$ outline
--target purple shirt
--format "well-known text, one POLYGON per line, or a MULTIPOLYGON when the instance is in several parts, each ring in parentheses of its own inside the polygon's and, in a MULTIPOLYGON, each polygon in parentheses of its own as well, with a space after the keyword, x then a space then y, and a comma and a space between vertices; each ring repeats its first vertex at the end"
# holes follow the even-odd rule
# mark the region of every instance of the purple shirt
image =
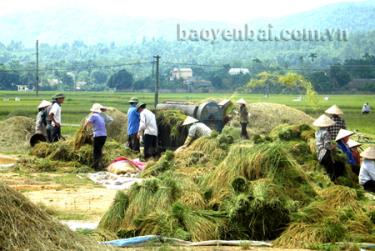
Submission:
POLYGON ((94 113, 89 117, 88 121, 92 124, 93 128, 93 133, 95 138, 96 137, 107 136, 106 126, 105 125, 105 121, 103 117, 98 113, 94 113))

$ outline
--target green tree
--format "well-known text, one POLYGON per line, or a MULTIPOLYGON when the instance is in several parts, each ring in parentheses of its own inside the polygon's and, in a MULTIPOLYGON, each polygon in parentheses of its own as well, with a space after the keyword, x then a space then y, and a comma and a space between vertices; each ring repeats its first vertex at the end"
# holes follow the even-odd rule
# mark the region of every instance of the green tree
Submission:
POLYGON ((107 85, 110 89, 111 88, 118 90, 123 90, 132 88, 134 80, 132 74, 127 71, 126 69, 123 69, 115 73, 108 79, 107 85))

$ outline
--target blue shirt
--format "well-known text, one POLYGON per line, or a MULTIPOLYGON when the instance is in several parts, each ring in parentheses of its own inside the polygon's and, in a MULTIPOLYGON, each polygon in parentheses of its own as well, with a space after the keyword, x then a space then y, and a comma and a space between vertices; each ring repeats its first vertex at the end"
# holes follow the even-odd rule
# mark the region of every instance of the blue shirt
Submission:
POLYGON ((93 133, 95 138, 96 137, 107 136, 106 126, 105 125, 105 121, 103 117, 98 113, 94 113, 89 117, 88 121, 92 124, 93 128, 93 133))
POLYGON ((127 128, 128 135, 132 135, 138 133, 139 126, 140 122, 140 115, 137 111, 137 109, 135 105, 131 105, 131 106, 128 111, 128 130, 127 128))
POLYGON ((351 165, 355 165, 356 163, 356 162, 349 147, 341 140, 340 139, 337 143, 338 146, 343 153, 347 156, 348 162, 351 165))

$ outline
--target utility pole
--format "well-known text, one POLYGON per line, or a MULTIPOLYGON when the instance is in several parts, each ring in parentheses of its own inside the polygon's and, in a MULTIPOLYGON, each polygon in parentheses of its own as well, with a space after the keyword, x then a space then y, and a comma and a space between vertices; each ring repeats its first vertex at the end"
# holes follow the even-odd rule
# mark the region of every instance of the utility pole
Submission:
POLYGON ((39 88, 39 44, 37 39, 36 41, 36 85, 35 83, 36 96, 38 96, 39 88))
POLYGON ((159 63, 160 57, 161 56, 157 55, 155 57, 154 55, 156 66, 156 74, 155 91, 155 98, 154 103, 155 109, 158 103, 159 93, 159 63))

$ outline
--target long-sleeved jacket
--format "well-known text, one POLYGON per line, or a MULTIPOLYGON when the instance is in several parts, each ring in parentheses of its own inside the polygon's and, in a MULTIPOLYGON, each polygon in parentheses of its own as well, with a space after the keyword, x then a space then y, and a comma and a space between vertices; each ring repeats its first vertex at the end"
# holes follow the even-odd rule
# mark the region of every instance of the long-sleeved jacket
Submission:
POLYGON ((139 129, 140 119, 140 115, 137 111, 137 109, 135 105, 132 105, 128 110, 128 124, 127 133, 128 135, 132 135, 137 133, 139 129))
POLYGON ((140 114, 140 121, 139 130, 139 134, 144 135, 144 134, 158 136, 158 131, 155 114, 153 113, 149 110, 145 108, 140 114))
POLYGON ((315 134, 317 150, 317 157, 319 161, 321 161, 328 151, 332 150, 333 147, 332 144, 330 135, 327 129, 320 128, 315 134))

